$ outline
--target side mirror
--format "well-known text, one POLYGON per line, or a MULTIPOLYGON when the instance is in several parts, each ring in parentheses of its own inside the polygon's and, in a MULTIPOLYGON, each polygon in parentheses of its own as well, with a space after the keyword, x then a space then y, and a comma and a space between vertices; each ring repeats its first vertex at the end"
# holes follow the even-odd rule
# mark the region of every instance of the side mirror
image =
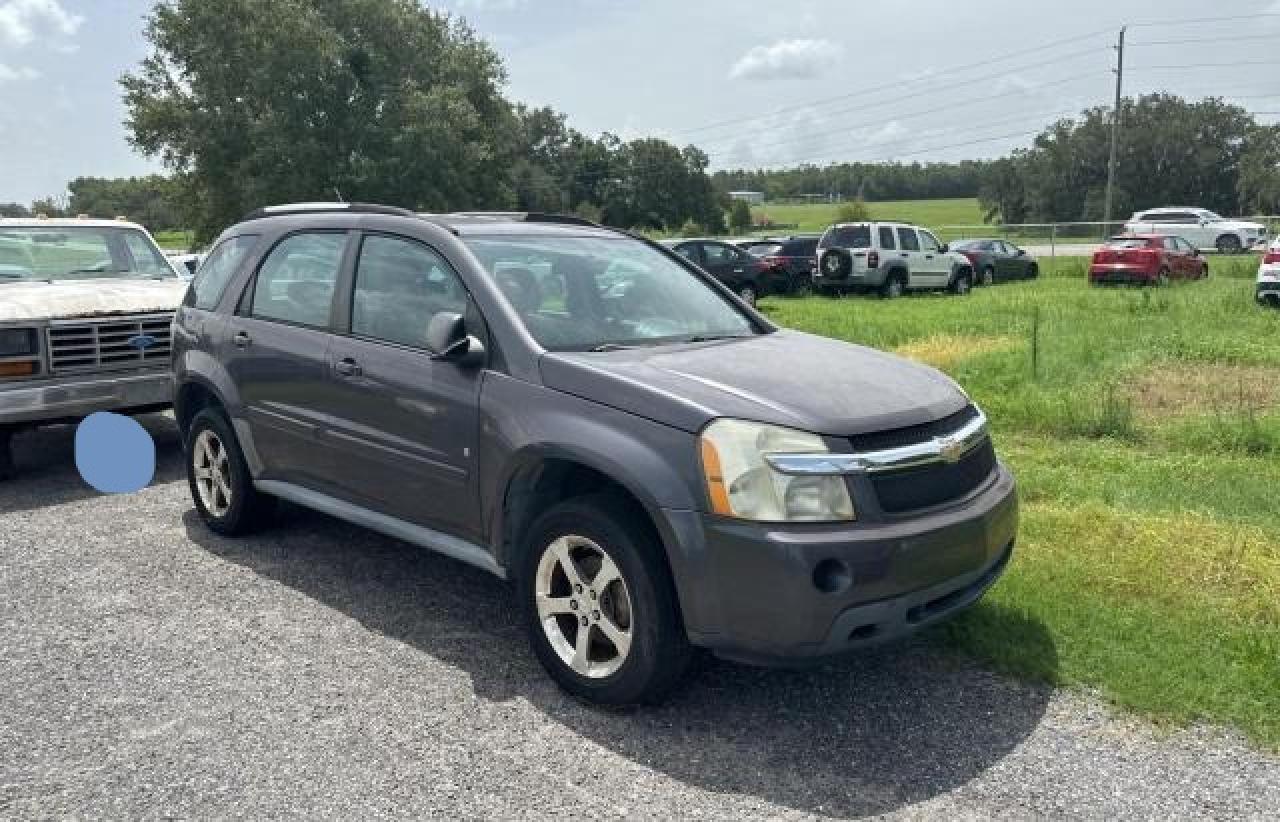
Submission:
POLYGON ((449 361, 465 367, 477 367, 483 363, 485 353, 483 344, 476 338, 468 334, 464 317, 460 314, 452 312, 441 312, 434 315, 429 322, 426 341, 433 359, 449 361))
POLYGON ((950 250, 949 244, 943 243, 939 248, 940 253, 948 253, 950 250))

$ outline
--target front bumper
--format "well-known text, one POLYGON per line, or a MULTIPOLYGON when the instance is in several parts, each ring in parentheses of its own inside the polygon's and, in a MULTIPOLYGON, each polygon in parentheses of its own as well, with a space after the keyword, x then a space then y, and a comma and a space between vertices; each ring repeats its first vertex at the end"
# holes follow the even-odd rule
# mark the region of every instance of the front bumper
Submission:
POLYGON ((172 403, 172 379, 169 370, 83 375, 34 380, 20 383, 0 384, 0 425, 25 424, 79 418, 98 411, 126 411, 136 409, 163 407, 172 403))
POLYGON ((1129 264, 1099 264, 1090 266, 1089 273, 1089 280, 1093 283, 1150 283, 1155 281, 1158 275, 1157 271, 1129 264))
POLYGON ((811 525, 750 523, 693 512, 666 512, 674 531, 684 543, 682 554, 699 556, 694 580, 676 579, 691 640, 726 657, 759 664, 786 664, 821 658, 899 638, 952 616, 976 602, 1006 568, 1017 533, 1018 507, 1013 477, 1002 464, 983 488, 954 505, 923 514, 860 523, 811 525), (688 540, 700 540, 699 551, 689 551, 688 540))

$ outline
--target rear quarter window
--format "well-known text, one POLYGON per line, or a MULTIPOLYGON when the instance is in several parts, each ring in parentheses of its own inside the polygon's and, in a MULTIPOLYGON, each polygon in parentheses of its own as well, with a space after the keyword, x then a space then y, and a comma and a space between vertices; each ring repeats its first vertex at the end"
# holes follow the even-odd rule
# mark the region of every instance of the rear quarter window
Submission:
POLYGON ((831 245, 843 248, 867 248, 871 246, 871 231, 869 225, 856 225, 854 226, 843 226, 835 229, 831 245))
POLYGON ((189 300, 189 304, 201 310, 211 310, 216 307, 232 278, 258 239, 258 235, 243 235, 229 238, 218 244, 197 271, 192 283, 189 300))

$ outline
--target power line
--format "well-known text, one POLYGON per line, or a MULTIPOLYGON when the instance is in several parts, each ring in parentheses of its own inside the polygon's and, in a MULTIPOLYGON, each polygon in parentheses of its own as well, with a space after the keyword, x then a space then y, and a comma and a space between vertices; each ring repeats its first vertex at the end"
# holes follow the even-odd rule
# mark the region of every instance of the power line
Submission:
MULTIPOLYGON (((977 103, 1025 93, 1029 89, 1013 89, 1006 92, 961 100, 944 105, 936 106, 896 115, 891 114, 887 115, 889 120, 899 122, 977 103)), ((1098 72, 1089 72, 1038 85, 1036 90, 1062 85, 1085 78, 1101 76, 1098 72)), ((801 137, 751 145, 755 148, 764 148, 781 146, 804 141, 806 138, 801 137)), ((707 152, 710 158, 730 156, 734 153, 741 153, 739 149, 734 148, 727 151, 707 152)), ((842 114, 855 109, 831 113, 835 115, 842 114)), ((885 113, 877 111, 877 114, 883 118, 885 113)), ((733 139, 742 139, 739 135, 733 139)), ((1019 115, 1019 120, 1024 115, 1019 115)))
MULTIPOLYGON (((903 80, 899 80, 849 93, 779 108, 759 114, 725 120, 701 126, 676 131, 675 134, 692 134, 799 110, 834 102, 862 97, 872 93, 899 88, 928 79, 931 75, 903 80)), ((993 64, 1031 53, 1041 52, 1045 50, 1099 36, 1107 31, 1101 30, 1055 41, 1034 47, 1006 53, 996 57, 968 64, 941 69, 939 73, 949 74, 993 64)), ((1040 65, 1047 65, 1051 61, 1045 61, 1040 65)))
MULTIPOLYGON (((1034 65, 1009 68, 993 74, 934 87, 930 89, 931 94, 976 84, 990 80, 1004 78, 1014 71, 1038 68, 1062 60, 1055 60, 1034 65)), ((869 106, 880 106, 900 101, 890 98, 881 100, 865 101, 854 106, 824 112, 828 118, 854 112, 863 112, 869 106)), ((1037 88, 1053 87, 1094 75, 1090 72, 1075 75, 1048 83, 1042 83, 1037 88)), ((732 142, 740 139, 740 135, 734 134, 709 139, 703 142, 703 146, 732 142)), ((986 95, 981 99, 991 99, 1002 96, 1025 92, 1032 89, 1013 89, 1008 92, 992 95, 986 95)), ((1085 53, 1096 53, 1092 48, 1086 52, 1078 52, 1062 56, 1066 59, 1085 53)), ((762 115, 751 119, 763 119, 770 115, 762 115)))
POLYGON ((1267 65, 1280 65, 1280 61, 1272 60, 1263 60, 1261 61, 1238 61, 1222 63, 1197 63, 1137 66, 1130 70, 1165 70, 1207 68, 1267 65))
POLYGON ((1254 35, 1237 35, 1220 37, 1190 38, 1168 40, 1144 41, 1129 43, 1127 47, 1140 47, 1153 46, 1203 44, 1208 43, 1231 42, 1262 40, 1274 41, 1278 36, 1274 33, 1254 35))
POLYGON ((1130 27, 1170 27, 1182 25, 1247 20, 1272 17, 1280 17, 1280 12, 1262 12, 1249 14, 1217 17, 1194 18, 1179 20, 1151 21, 1130 24, 1130 27))

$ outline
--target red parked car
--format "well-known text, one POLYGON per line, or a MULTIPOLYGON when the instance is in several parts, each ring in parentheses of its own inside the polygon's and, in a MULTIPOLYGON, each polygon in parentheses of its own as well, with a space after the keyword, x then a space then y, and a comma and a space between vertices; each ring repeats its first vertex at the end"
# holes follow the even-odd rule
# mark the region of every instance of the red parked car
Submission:
POLYGON ((1208 264, 1201 256, 1199 250, 1179 236, 1151 234, 1127 234, 1113 237, 1094 253, 1089 271, 1090 284, 1123 283, 1165 285, 1173 278, 1200 279, 1208 276, 1208 264))

